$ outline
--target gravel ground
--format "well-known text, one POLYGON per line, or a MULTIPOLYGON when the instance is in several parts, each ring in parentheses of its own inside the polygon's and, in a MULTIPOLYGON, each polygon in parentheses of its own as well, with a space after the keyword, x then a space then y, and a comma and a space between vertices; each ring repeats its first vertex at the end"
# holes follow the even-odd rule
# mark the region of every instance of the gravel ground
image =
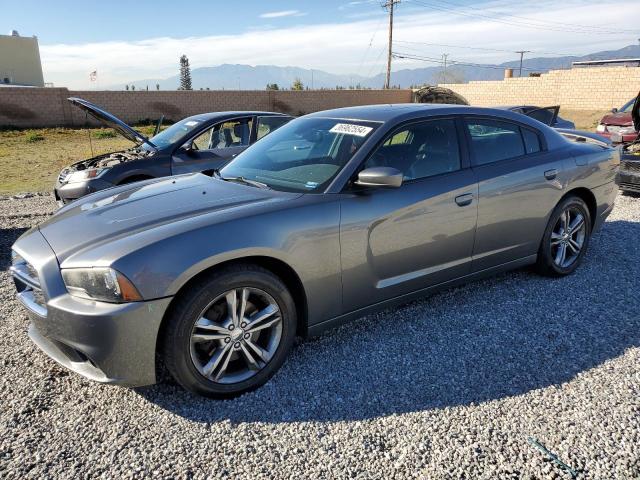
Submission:
POLYGON ((578 478, 607 479, 640 478, 640 246, 640 198, 621 197, 601 233, 594 237, 585 264, 570 278, 552 281, 523 270, 448 291, 398 309, 370 316, 298 346, 280 372, 264 388, 231 401, 213 401, 191 396, 172 384, 134 390, 91 383, 59 367, 31 344, 26 335, 27 317, 17 302, 7 270, 9 246, 24 229, 42 221, 55 207, 49 196, 0 200, 0 478, 106 477, 207 478, 225 477, 250 478, 572 478, 527 441, 533 437, 578 472, 578 478))

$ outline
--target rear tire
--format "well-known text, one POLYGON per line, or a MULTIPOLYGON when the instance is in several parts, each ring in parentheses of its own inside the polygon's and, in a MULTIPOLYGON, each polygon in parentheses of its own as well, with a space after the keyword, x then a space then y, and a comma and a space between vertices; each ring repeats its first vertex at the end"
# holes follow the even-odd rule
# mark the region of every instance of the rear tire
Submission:
POLYGON ((164 362, 172 377, 188 391, 214 398, 231 398, 255 389, 267 382, 283 364, 294 342, 296 331, 296 310, 293 298, 282 281, 270 271, 255 265, 235 265, 223 269, 191 284, 176 299, 169 312, 162 342, 162 353, 164 362))
POLYGON ((571 196, 562 200, 556 207, 551 215, 539 248, 536 266, 537 272, 545 276, 560 277, 573 273, 579 266, 587 250, 591 234, 591 220, 589 210, 585 202, 577 196, 571 196))

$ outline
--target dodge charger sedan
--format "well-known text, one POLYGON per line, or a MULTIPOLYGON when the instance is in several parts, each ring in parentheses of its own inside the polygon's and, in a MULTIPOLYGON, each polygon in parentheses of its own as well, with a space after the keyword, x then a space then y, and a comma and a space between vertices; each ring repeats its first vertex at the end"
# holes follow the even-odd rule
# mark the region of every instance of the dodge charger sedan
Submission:
POLYGON ((73 97, 68 99, 74 105, 132 142, 134 146, 128 150, 108 153, 75 163, 63 169, 58 177, 54 190, 55 199, 62 205, 88 194, 111 187, 147 179, 191 172, 205 172, 220 168, 254 142, 288 122, 292 117, 272 112, 251 112, 243 111, 204 113, 186 118, 170 126, 150 139, 107 111, 83 99, 73 97))
POLYGON ((235 396, 264 384, 284 362, 296 336, 306 337, 385 307, 400 304, 453 284, 532 264, 540 274, 557 277, 573 273, 583 260, 593 231, 598 230, 613 207, 617 187, 614 181, 621 154, 607 145, 570 141, 542 123, 509 111, 460 106, 407 104, 345 108, 316 113, 296 119, 256 143, 211 177, 197 173, 140 182, 97 192, 64 207, 46 222, 24 234, 13 246, 12 270, 19 297, 30 314, 29 337, 52 358, 72 370, 97 381, 134 386, 155 383, 165 369, 187 390, 214 397, 235 396))

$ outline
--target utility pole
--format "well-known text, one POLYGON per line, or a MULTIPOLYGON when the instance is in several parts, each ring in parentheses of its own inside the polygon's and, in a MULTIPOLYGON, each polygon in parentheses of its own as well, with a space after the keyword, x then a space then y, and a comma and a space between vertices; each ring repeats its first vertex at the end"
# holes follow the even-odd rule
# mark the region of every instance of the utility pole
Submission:
POLYGON ((523 59, 525 53, 530 53, 530 51, 516 51, 515 53, 521 54, 520 55, 520 62, 519 73, 519 77, 522 77, 523 59))
POLYGON ((393 19, 394 5, 400 3, 400 0, 386 0, 382 7, 388 8, 389 14, 389 30, 388 49, 388 53, 386 79, 384 88, 389 90, 390 86, 391 62, 392 58, 392 47, 393 25, 393 19))
POLYGON ((449 55, 450 54, 442 54, 444 68, 443 77, 443 83, 448 83, 447 80, 447 59, 449 55))

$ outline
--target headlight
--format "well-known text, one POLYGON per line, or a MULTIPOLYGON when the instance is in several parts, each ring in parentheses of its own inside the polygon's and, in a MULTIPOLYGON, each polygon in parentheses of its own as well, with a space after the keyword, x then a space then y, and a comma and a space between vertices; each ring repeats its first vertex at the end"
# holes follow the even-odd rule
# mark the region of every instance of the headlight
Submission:
POLYGON ((24 264, 26 262, 15 250, 11 249, 11 261, 12 265, 24 264))
POLYGON ((106 172, 107 169, 84 169, 86 170, 81 170, 70 173, 65 179, 67 183, 75 183, 90 179, 99 177, 106 172))
POLYGON ((68 291, 71 295, 92 300, 114 303, 120 303, 138 301, 142 300, 140 293, 125 276, 113 269, 104 267, 97 267, 93 268, 82 268, 62 269, 61 271, 64 282, 68 291))
POLYGON ((602 133, 606 131, 607 129, 605 125, 603 124, 599 124, 596 129, 597 132, 602 133))

